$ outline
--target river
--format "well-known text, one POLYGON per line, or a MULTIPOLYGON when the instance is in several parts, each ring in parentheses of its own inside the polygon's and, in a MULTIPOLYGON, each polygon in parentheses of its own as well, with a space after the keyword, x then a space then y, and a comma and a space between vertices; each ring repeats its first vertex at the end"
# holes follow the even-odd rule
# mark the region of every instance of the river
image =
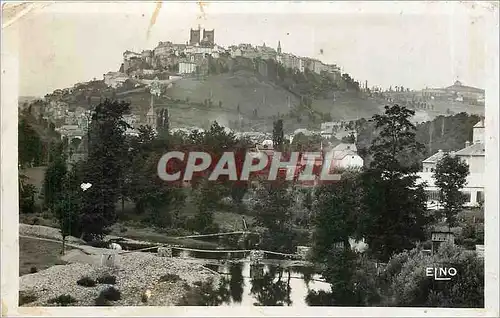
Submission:
POLYGON ((225 278, 219 290, 220 294, 227 294, 227 297, 221 297, 222 301, 220 306, 307 306, 306 297, 310 290, 319 290, 330 291, 330 285, 321 281, 320 275, 314 273, 311 268, 303 267, 281 268, 275 265, 252 265, 246 261, 241 263, 220 265, 205 265, 208 267, 222 274, 225 278))
POLYGON ((208 268, 221 274, 223 278, 221 284, 212 291, 214 295, 211 299, 211 305, 229 306, 308 306, 306 298, 310 290, 330 292, 330 285, 321 280, 321 276, 312 266, 298 265, 296 261, 272 259, 264 259, 261 264, 256 265, 238 255, 232 255, 231 259, 225 258, 226 262, 222 263, 219 255, 203 253, 203 256, 198 253, 185 251, 179 252, 174 252, 174 257, 189 258, 195 258, 208 268), (213 298, 217 299, 214 304, 213 298))

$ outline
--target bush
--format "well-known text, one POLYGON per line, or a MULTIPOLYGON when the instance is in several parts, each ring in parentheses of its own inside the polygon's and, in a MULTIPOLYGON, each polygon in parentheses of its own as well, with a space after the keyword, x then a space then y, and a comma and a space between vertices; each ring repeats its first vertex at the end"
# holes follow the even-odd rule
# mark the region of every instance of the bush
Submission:
POLYGON ((115 288, 114 287, 110 287, 100 292, 99 296, 95 299, 95 302, 96 306, 108 306, 110 305, 109 301, 117 301, 121 299, 121 292, 115 288))
POLYGON ((112 285, 116 284, 116 276, 112 276, 112 275, 107 274, 103 276, 102 276, 97 279, 97 283, 102 284, 108 284, 112 285))
POLYGON ((159 281, 162 282, 173 282, 173 283, 177 282, 181 280, 180 276, 176 274, 169 274, 171 273, 164 275, 160 277, 159 281))
POLYGON ((78 301, 73 297, 70 295, 63 294, 65 295, 61 295, 55 298, 50 299, 49 298, 48 303, 52 304, 55 303, 61 306, 67 306, 76 302, 78 301))
POLYGON ((32 266, 30 269, 30 273, 37 273, 38 271, 36 266, 32 266))
POLYGON ((390 277, 391 285, 389 292, 390 306, 407 306, 479 308, 484 307, 484 261, 476 257, 473 252, 468 251, 461 247, 447 243, 440 246, 438 252, 431 256, 427 256, 417 249, 404 253, 408 256, 402 258, 401 254, 395 255, 389 264, 396 258, 403 260, 399 271, 395 270, 390 277), (455 267, 459 274, 446 282, 437 282, 425 275, 426 267, 435 266, 455 267))
POLYGON ((122 233, 126 232, 129 230, 125 227, 123 226, 121 227, 120 227, 119 231, 122 233))
POLYGON ((109 301, 104 298, 104 295, 103 297, 101 293, 95 300, 95 305, 98 306, 109 306, 111 305, 109 301))
POLYGON ((31 303, 37 300, 38 298, 35 294, 31 292, 27 292, 19 291, 19 306, 22 306, 26 304, 31 303))
POLYGON ((83 277, 79 280, 77 282, 78 285, 86 287, 92 287, 96 286, 96 282, 94 280, 87 276, 86 276, 84 277, 83 277))
POLYGON ((141 297, 141 301, 144 303, 147 303, 148 301, 148 297, 144 292, 141 297))

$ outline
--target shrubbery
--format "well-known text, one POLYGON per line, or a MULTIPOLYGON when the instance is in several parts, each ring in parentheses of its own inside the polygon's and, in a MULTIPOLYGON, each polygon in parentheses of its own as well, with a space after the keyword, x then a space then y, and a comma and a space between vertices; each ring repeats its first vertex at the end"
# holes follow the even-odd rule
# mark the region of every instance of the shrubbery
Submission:
POLYGON ((169 274, 171 273, 164 275, 160 277, 159 281, 162 282, 176 282, 181 280, 180 276, 176 274, 169 274))
POLYGON ((49 299, 48 302, 50 304, 56 304, 60 306, 68 306, 72 304, 77 302, 77 300, 73 297, 71 295, 63 294, 65 295, 61 295, 55 298, 49 299))
POLYGON ((484 307, 484 261, 476 256, 474 252, 468 251, 461 247, 455 245, 443 244, 434 255, 425 255, 419 248, 393 256, 388 265, 385 272, 385 279, 389 284, 387 298, 390 306, 416 306, 439 307, 462 307, 479 308, 484 307), (426 277, 426 267, 453 267, 457 270, 458 274, 448 281, 435 281, 433 277, 426 277))
POLYGON ((87 276, 83 277, 77 281, 77 284, 81 286, 88 287, 92 287, 96 286, 96 281, 87 276))
POLYGON ((19 306, 22 306, 33 302, 37 300, 38 298, 35 294, 31 292, 27 292, 19 291, 19 306))
POLYGON ((117 301, 121 299, 121 292, 115 288, 113 287, 109 287, 101 292, 95 301, 96 306, 108 306, 110 305, 109 301, 117 301))
POLYGON ((97 283, 102 284, 108 284, 112 285, 116 284, 116 276, 112 276, 112 275, 107 274, 102 276, 96 279, 97 283))

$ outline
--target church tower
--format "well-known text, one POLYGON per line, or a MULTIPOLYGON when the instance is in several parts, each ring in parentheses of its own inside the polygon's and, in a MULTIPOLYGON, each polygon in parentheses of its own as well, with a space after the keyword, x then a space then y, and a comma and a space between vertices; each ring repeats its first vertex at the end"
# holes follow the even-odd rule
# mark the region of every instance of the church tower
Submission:
POLYGON ((278 63, 283 63, 282 56, 282 52, 281 45, 280 41, 278 41, 277 52, 276 59, 278 63))
POLYGON ((155 95, 151 94, 150 105, 150 107, 146 115, 146 124, 155 130, 156 130, 157 119, 156 118, 156 114, 154 110, 154 96, 155 95))

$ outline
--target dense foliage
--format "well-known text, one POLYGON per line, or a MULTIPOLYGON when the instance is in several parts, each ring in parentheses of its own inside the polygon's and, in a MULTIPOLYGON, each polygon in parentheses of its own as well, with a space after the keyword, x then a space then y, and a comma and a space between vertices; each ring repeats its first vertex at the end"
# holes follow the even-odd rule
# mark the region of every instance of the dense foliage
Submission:
POLYGON ((437 163, 434 175, 435 180, 435 184, 439 189, 439 204, 443 207, 443 211, 447 221, 447 224, 451 227, 456 225, 456 216, 462 209, 466 199, 462 192, 460 190, 466 185, 466 179, 469 174, 469 167, 467 163, 462 161, 459 157, 455 157, 447 154, 437 163))

